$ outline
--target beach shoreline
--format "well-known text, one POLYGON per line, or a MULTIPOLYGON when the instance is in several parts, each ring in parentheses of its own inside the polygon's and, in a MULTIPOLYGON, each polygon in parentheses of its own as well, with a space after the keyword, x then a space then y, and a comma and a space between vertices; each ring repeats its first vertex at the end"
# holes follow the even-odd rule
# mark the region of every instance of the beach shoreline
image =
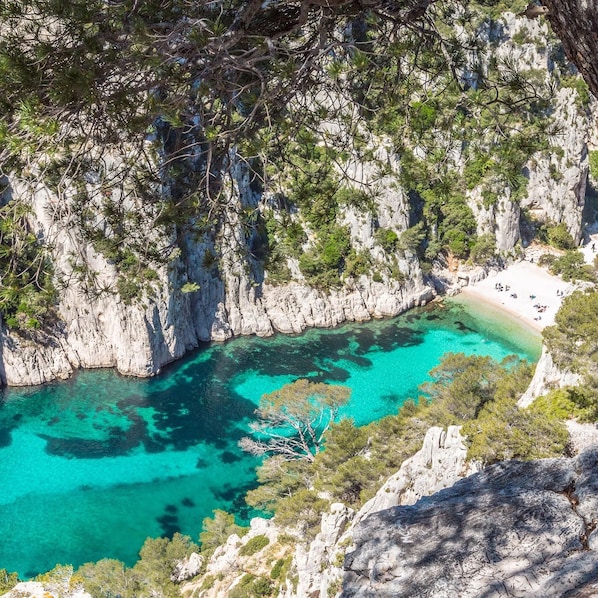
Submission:
POLYGON ((554 324, 556 315, 564 297, 573 291, 574 285, 563 281, 537 265, 526 261, 522 261, 509 265, 506 269, 499 271, 491 270, 485 279, 461 288, 460 292, 465 296, 488 304, 508 314, 539 333, 546 327, 554 324))

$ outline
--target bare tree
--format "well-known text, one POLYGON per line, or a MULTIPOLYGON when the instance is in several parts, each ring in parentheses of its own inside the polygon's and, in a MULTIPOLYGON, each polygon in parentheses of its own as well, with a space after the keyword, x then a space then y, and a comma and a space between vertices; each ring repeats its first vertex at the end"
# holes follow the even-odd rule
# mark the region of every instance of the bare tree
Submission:
POLYGON ((351 391, 348 387, 311 382, 305 379, 300 379, 269 394, 263 395, 256 413, 257 419, 251 426, 256 438, 243 437, 238 444, 242 449, 258 457, 265 454, 279 455, 286 460, 306 460, 312 462, 316 454, 321 450, 324 437, 331 424, 336 420, 339 408, 348 401, 351 391))

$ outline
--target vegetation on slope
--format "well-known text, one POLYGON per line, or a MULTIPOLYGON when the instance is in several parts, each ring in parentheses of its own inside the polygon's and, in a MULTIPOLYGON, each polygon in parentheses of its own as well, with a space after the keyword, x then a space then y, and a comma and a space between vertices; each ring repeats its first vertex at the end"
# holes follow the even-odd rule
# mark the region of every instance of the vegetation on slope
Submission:
MULTIPOLYGON (((497 259, 492 232, 479 237, 468 194, 477 190, 479 208, 490 209, 500 201, 517 202, 525 193, 527 180, 522 169, 529 157, 558 149, 551 146, 553 99, 557 85, 579 86, 552 40, 543 41, 555 67, 550 79, 534 69, 518 70, 511 59, 486 58, 503 11, 523 9, 524 1, 513 4, 459 1, 370 3, 367 10, 347 1, 333 11, 308 2, 267 5, 245 0, 220 3, 157 2, 65 2, 16 0, 3 4, 0 16, 7 24, 0 33, 1 146, 0 165, 10 178, 22 179, 28 194, 42 181, 54 197, 53 217, 105 257, 118 273, 113 284, 102 283, 84 252, 72 253, 70 271, 58 281, 62 284, 78 283, 90 296, 114 292, 128 305, 151 293, 159 269, 170 267, 185 248, 182 241, 188 234, 207 243, 206 264, 218 266, 218 245, 236 167, 248 168, 255 192, 277 193, 273 204, 238 209, 248 245, 246 259, 266 268, 271 284, 290 281, 293 258, 307 283, 327 291, 365 273, 377 281, 404 282, 407 272, 402 259, 416 251, 425 270, 446 253, 482 264, 497 259), (409 229, 379 226, 374 181, 366 188, 354 184, 347 170, 348 160, 360 160, 410 195, 409 229), (354 241, 339 214, 348 209, 369 215, 377 243, 373 251, 354 241), (398 170, 373 150, 379 148, 401 160, 398 170), (478 41, 480 31, 489 39, 478 41)), ((38 326, 55 301, 49 249, 39 237, 29 248, 46 259, 48 277, 38 277, 28 292, 0 303, 5 322, 14 329, 38 326)), ((1 254, 0 273, 8 281, 11 266, 1 254)), ((7 214, 0 215, 9 227, 18 222, 7 214)), ((510 42, 523 45, 531 42, 521 35, 510 42)), ((580 87, 578 95, 585 110, 586 100, 580 87)))
MULTIPOLYGON (((481 188, 482 206, 488 209, 500 200, 498 189, 509 189, 509 200, 516 201, 526 190, 522 167, 535 152, 551 150, 550 88, 537 72, 517 73, 504 64, 489 76, 479 67, 475 85, 461 87, 452 72, 465 64, 460 45, 438 31, 455 15, 464 22, 468 13, 451 10, 436 2, 421 29, 408 27, 422 16, 406 12, 400 36, 385 14, 355 15, 350 7, 326 18, 324 32, 336 49, 310 55, 322 33, 318 4, 309 4, 306 13, 249 13, 254 3, 231 2, 227 11, 216 13, 199 2, 187 21, 179 19, 190 3, 122 3, 108 7, 102 2, 35 2, 29 14, 24 3, 11 1, 2 7, 2 17, 17 24, 2 31, 1 61, 3 169, 21 171, 42 154, 43 179, 62 197, 73 169, 88 174, 94 170, 86 165, 88 139, 127 159, 121 168, 80 191, 75 218, 93 246, 118 266, 123 286, 117 290, 126 301, 139 294, 139 281, 147 278, 173 247, 129 243, 138 212, 121 210, 119 194, 133 194, 139 208, 170 233, 186 227, 204 233, 218 224, 214 217, 231 147, 235 145, 259 177, 288 181, 280 215, 248 215, 247 224, 261 233, 267 267, 284 281, 286 256, 295 256, 308 283, 325 288, 339 285, 345 275, 358 275, 380 265, 351 246, 347 231, 335 220, 340 206, 371 210, 371 197, 345 184, 334 166, 347 157, 321 144, 324 134, 299 128, 329 118, 328 112, 295 121, 289 129, 288 101, 325 71, 331 85, 357 108, 366 133, 351 128, 351 147, 376 162, 367 147, 373 136, 388 137, 391 150, 401 156, 400 184, 410 194, 413 221, 409 236, 379 227, 375 238, 386 254, 415 250, 429 263, 443 252, 482 262, 494 258, 493 238, 476 238, 476 223, 464 197, 474 188, 481 188), (264 132, 265 118, 274 120, 288 145, 274 173, 261 170, 267 156, 280 146, 275 134, 264 132), (264 42, 270 25, 291 36, 265 61, 265 71, 256 66, 271 49, 264 42), (45 34, 48 15, 65 30, 53 48, 45 34), (338 19, 352 19, 353 38, 338 38, 338 19), (456 143, 463 146, 464 169, 459 170, 451 157, 456 143), (224 66, 235 74, 223 87, 204 85, 202 79, 223 82, 224 66), (30 21, 32 38, 22 38, 22 16, 30 21), (194 64, 186 58, 188 43, 202 58, 194 64), (103 193, 100 227, 92 210, 103 193), (305 41, 306 54, 298 55, 291 50, 298 40, 305 41), (265 115, 274 97, 282 111, 265 115), (143 156, 143 169, 131 164, 130 156, 143 156), (433 84, 421 86, 421 72, 429 74, 433 84), (299 206, 302 221, 292 217, 290 206, 299 206), (63 128, 71 117, 84 128, 63 128), (299 33, 299 18, 306 18, 307 30, 299 33), (388 97, 406 99, 389 106, 388 97), (149 159, 138 149, 148 144, 149 159), (259 35, 249 26, 264 25, 259 35), (302 251, 309 234, 312 244, 302 251)), ((515 403, 530 378, 524 364, 504 363, 501 368, 485 359, 451 355, 438 367, 417 403, 408 403, 399 414, 359 429, 346 419, 328 429, 325 452, 318 452, 311 463, 269 458, 259 470, 261 486, 247 497, 251 504, 273 511, 282 525, 302 522, 300 531, 309 537, 328 503, 318 492, 358 507, 390 472, 418 448, 428 425, 462 423, 471 438, 470 455, 489 463, 499 459, 555 455, 563 452, 567 436, 559 420, 565 413, 596 420, 593 332, 593 294, 568 298, 554 328, 544 336, 559 365, 571 367, 584 377, 582 389, 560 391, 530 410, 519 410, 515 403)), ((6 323, 13 328, 37 328, 54 301, 52 268, 47 253, 18 203, 10 203, 1 213, 2 312, 6 323)), ((171 540, 147 541, 138 564, 130 570, 114 560, 83 566, 78 573, 94 596, 162 594, 175 596, 178 590, 169 577, 174 561, 196 548, 189 539, 177 536, 171 540)), ((577 87, 581 110, 587 102, 584 86, 563 77, 561 84, 577 87)), ((235 528, 228 515, 223 518, 222 538, 235 528)), ((297 96, 294 117, 309 102, 297 96)), ((576 267, 575 254, 556 267, 576 267)), ((382 265, 400 279, 391 259, 382 265)), ((6 585, 15 581, 4 572, 0 577, 6 585)), ((414 9, 409 3, 399 3, 398 9, 414 9)), ((94 274, 77 264, 84 277, 94 274)))
POLYGON ((326 436, 326 450, 315 455, 313 460, 289 460, 275 453, 258 468, 259 487, 249 492, 247 498, 249 504, 261 510, 271 511, 280 525, 294 527, 299 522, 299 531, 308 537, 317 531, 321 512, 332 502, 340 501, 357 509, 375 493, 385 479, 399 468, 401 463, 419 449, 426 431, 432 425, 444 426, 462 424, 470 442, 469 456, 488 464, 506 458, 532 459, 563 454, 568 438, 566 429, 553 415, 537 410, 522 410, 516 404, 531 380, 531 367, 526 363, 509 358, 499 365, 488 357, 448 354, 431 373, 432 381, 422 386, 422 393, 417 402, 407 402, 397 416, 389 416, 363 427, 356 427, 351 420, 345 419, 331 426, 326 436))

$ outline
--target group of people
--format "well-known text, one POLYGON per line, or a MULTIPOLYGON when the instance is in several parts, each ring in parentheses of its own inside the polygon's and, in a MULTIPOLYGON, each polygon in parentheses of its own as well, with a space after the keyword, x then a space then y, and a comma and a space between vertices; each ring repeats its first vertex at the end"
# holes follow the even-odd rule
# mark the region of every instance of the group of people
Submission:
MULTIPOLYGON (((548 306, 544 305, 539 305, 541 304, 537 303, 532 306, 538 311, 539 314, 545 312, 548 306)), ((539 321, 542 319, 540 314, 534 318, 535 321, 539 321)), ((536 295, 530 295, 530 299, 535 299, 536 295)), ((558 290, 557 293, 558 295, 558 290)))
MULTIPOLYGON (((538 315, 533 318, 535 320, 539 322, 542 318, 541 314, 545 312, 550 306, 540 304, 539 301, 532 306, 537 310, 538 315)), ((495 290, 500 291, 510 291, 510 285, 504 285, 500 282, 495 282, 495 290)), ((564 297, 565 293, 561 290, 557 289, 556 293, 558 297, 564 297)), ((517 300, 518 296, 517 293, 511 292, 509 296, 517 300)), ((536 295, 531 293, 529 296, 530 300, 536 300, 536 295)))

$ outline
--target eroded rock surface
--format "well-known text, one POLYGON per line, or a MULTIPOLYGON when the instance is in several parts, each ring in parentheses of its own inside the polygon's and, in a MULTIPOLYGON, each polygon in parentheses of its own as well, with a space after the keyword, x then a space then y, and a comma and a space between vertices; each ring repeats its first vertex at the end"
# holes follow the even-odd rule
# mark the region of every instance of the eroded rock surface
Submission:
POLYGON ((399 596, 441 598, 485 596, 542 597, 562 597, 575 590, 598 582, 598 560, 595 553, 593 532, 598 516, 598 446, 573 459, 549 459, 525 463, 513 461, 497 464, 411 506, 394 507, 371 515, 356 527, 353 536, 356 549, 346 557, 342 596, 399 596))

